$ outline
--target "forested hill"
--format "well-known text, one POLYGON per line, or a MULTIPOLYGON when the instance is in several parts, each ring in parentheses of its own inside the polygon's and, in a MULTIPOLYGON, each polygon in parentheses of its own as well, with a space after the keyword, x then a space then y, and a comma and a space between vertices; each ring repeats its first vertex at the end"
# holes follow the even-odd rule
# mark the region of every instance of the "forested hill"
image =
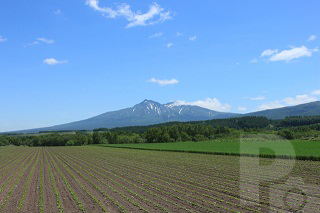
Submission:
POLYGON ((226 119, 216 119, 203 121, 181 122, 168 122, 166 123, 147 126, 137 126, 123 127, 110 129, 110 130, 102 128, 94 129, 94 131, 128 131, 136 133, 142 133, 146 132, 149 128, 153 127, 157 127, 170 126, 181 124, 182 125, 189 124, 193 125, 197 124, 202 125, 208 125, 214 127, 226 127, 235 129, 252 128, 265 128, 269 125, 272 124, 272 121, 264 117, 259 117, 253 116, 251 117, 230 118, 226 119))
POLYGON ((310 103, 293 106, 267 110, 257 112, 249 113, 241 116, 261 116, 266 117, 270 119, 283 119, 290 116, 319 116, 320 114, 320 101, 315 101, 317 102, 312 102, 310 103))
POLYGON ((183 122, 170 122, 161 124, 146 126, 136 126, 108 129, 100 128, 93 131, 110 131, 114 132, 121 131, 129 131, 135 133, 142 133, 146 132, 149 128, 154 127, 172 126, 179 124, 195 124, 206 125, 214 127, 226 127, 234 129, 276 129, 290 127, 304 126, 307 125, 320 124, 320 116, 294 116, 288 117, 284 119, 278 120, 272 120, 265 117, 257 116, 248 116, 246 117, 235 118, 223 119, 216 119, 203 121, 183 122))

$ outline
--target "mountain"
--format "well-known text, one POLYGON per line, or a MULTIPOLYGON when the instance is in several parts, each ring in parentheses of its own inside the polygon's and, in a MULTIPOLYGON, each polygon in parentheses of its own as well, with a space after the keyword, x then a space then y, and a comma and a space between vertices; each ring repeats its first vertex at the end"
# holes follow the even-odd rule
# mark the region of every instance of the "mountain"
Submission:
POLYGON ((108 128, 132 126, 144 126, 174 121, 178 121, 182 122, 189 121, 195 121, 230 118, 248 116, 262 116, 271 119, 282 119, 288 116, 311 116, 320 115, 320 101, 294 106, 268 110, 244 114, 228 113, 218 112, 197 106, 185 105, 179 105, 174 102, 163 104, 150 100, 144 100, 144 101, 132 107, 116 111, 108 112, 88 119, 55 126, 21 131, 14 131, 17 132, 24 133, 44 131, 78 130, 92 130, 96 128, 108 128))
POLYGON ((320 101, 316 101, 316 102, 307 103, 294 106, 280 108, 250 113, 244 114, 240 116, 262 116, 266 117, 270 119, 282 119, 289 116, 316 116, 320 115, 320 101))
POLYGON ((218 118, 227 118, 235 116, 239 114, 231 113, 224 113, 211 110, 197 106, 182 105, 178 105, 173 102, 166 104, 161 104, 157 102, 150 100, 144 100, 144 101, 132 107, 116 111, 110 112, 105 113, 88 119, 65 124, 50 127, 27 130, 19 131, 20 132, 30 132, 49 131, 72 130, 92 130, 96 128, 109 128, 129 126, 139 126, 156 124, 168 122, 173 121, 189 121, 208 120, 218 118))

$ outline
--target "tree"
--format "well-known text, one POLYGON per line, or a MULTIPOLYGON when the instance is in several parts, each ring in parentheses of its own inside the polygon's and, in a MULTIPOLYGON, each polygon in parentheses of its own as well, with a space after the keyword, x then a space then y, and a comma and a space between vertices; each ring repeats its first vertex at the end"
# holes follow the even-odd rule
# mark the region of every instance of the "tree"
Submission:
POLYGON ((171 127, 169 127, 169 134, 171 138, 175 141, 176 141, 181 137, 180 134, 178 127, 175 125, 171 127))
POLYGON ((208 140, 208 138, 203 135, 199 134, 197 134, 193 139, 195 142, 204 141, 208 140))
POLYGON ((74 145, 76 146, 87 145, 89 141, 89 140, 86 134, 81 133, 77 133, 75 138, 74 145))
POLYGON ((75 144, 76 143, 72 140, 68 140, 70 141, 67 141, 66 146, 74 146, 75 144))
POLYGON ((216 126, 215 134, 220 134, 225 135, 230 133, 230 129, 228 127, 222 126, 218 126, 217 128, 216 126))
POLYGON ((181 135, 181 140, 184 141, 192 141, 192 139, 186 132, 182 132, 181 135))
POLYGON ((161 133, 160 129, 158 128, 149 128, 146 133, 146 138, 148 143, 154 143, 158 141, 160 137, 161 133))
POLYGON ((163 142, 161 143, 169 142, 173 142, 174 141, 170 136, 168 132, 163 132, 165 133, 162 133, 160 138, 159 138, 157 142, 163 142))
POLYGON ((4 136, 0 136, 0 146, 4 146, 9 145, 9 140, 4 136))
POLYGON ((286 130, 280 130, 282 131, 278 132, 278 136, 279 135, 285 138, 286 139, 291 140, 295 138, 293 132, 289 130, 285 129, 286 130))
POLYGON ((102 134, 98 132, 94 132, 92 138, 93 144, 101 144, 103 142, 103 138, 102 134))
POLYGON ((118 134, 115 132, 107 132, 105 135, 106 138, 109 144, 117 144, 118 142, 118 134))

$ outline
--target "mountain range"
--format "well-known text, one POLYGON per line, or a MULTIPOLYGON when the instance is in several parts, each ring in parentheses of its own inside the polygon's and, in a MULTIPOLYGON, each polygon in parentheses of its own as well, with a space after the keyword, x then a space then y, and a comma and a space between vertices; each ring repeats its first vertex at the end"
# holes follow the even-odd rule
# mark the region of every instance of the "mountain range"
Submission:
POLYGON ((244 114, 229 113, 219 112, 197 106, 185 105, 178 105, 174 102, 163 104, 150 100, 144 100, 144 101, 132 107, 116 111, 108 112, 102 114, 88 119, 65 124, 42 128, 28 130, 18 131, 15 132, 29 132, 50 131, 73 130, 92 130, 96 128, 109 128, 129 126, 142 126, 163 123, 173 121, 193 121, 217 119, 229 118, 247 116, 263 116, 272 119, 281 119, 290 116, 309 116, 320 115, 320 101, 294 106, 268 110, 244 114))
POLYGON ((261 116, 276 120, 279 119, 284 119, 285 117, 294 116, 319 116, 320 114, 320 101, 316 101, 316 102, 307 103, 294 106, 284 107, 275 109, 265 110, 257 112, 248 113, 241 116, 261 116))

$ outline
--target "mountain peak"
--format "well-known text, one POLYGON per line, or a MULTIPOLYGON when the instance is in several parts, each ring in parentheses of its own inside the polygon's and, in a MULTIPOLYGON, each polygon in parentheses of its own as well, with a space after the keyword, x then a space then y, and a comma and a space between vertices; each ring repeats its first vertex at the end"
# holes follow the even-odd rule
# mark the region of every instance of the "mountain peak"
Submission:
POLYGON ((162 111, 165 110, 163 105, 157 102, 151 100, 145 99, 145 100, 138 104, 133 107, 132 110, 134 112, 142 112, 147 114, 151 114, 155 113, 157 114, 161 114, 162 111))
POLYGON ((161 104, 152 100, 145 99, 145 100, 136 105, 136 106, 147 105, 151 105, 149 104, 156 105, 161 105, 161 104))
POLYGON ((144 99, 141 103, 140 101, 140 105, 142 103, 146 103, 155 102, 155 101, 147 99, 144 99))
POLYGON ((170 108, 179 106, 183 107, 181 106, 193 106, 191 105, 187 105, 189 104, 182 103, 178 101, 174 101, 170 102, 164 105, 167 107, 171 107, 170 108))

